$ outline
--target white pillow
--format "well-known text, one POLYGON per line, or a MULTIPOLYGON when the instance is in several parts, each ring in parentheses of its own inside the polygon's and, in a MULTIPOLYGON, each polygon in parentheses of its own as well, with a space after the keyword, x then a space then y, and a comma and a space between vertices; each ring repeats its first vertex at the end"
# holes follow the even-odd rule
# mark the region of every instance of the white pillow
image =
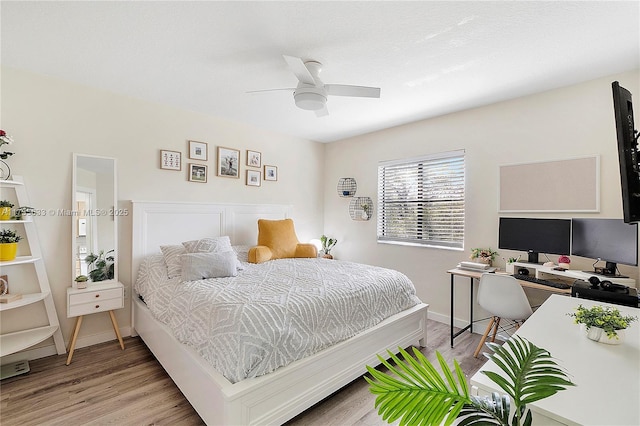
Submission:
POLYGON ((189 253, 181 255, 180 259, 182 267, 182 281, 191 281, 209 278, 231 277, 237 275, 237 270, 236 266, 237 258, 234 251, 226 251, 228 252, 216 253, 211 252, 207 253, 189 253))
POLYGON ((199 240, 195 240, 184 242, 182 244, 188 253, 221 252, 232 251, 230 240, 228 236, 221 236, 217 237, 204 238, 199 240))
POLYGON ((167 273, 169 278, 173 278, 181 275, 182 266, 180 261, 179 256, 185 254, 186 250, 184 246, 180 245, 169 245, 165 246, 161 246, 160 248, 162 252, 167 269, 167 273))

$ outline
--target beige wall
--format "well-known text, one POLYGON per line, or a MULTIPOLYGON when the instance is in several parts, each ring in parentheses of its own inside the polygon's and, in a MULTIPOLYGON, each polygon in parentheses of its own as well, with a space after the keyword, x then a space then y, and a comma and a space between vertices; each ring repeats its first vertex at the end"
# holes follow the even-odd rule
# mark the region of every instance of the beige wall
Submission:
MULTIPOLYGON (((450 301, 449 276, 446 271, 468 257, 471 248, 490 246, 497 249, 498 201, 498 165, 553 160, 599 155, 601 162, 601 195, 600 214, 579 214, 588 217, 622 218, 622 208, 611 84, 616 79, 640 99, 639 71, 635 71, 475 109, 469 110, 357 137, 327 145, 325 173, 325 208, 324 231, 327 235, 338 238, 339 242, 332 252, 335 257, 395 268, 407 274, 415 284, 422 300, 430 304, 430 314, 433 318, 448 322, 450 301), (464 251, 459 251, 376 244, 376 221, 356 222, 350 220, 348 213, 349 199, 338 197, 335 186, 340 177, 355 177, 358 185, 357 195, 372 197, 377 208, 377 161, 424 155, 459 149, 466 150, 466 222, 464 251)), ((455 317, 467 319, 468 315, 468 280, 459 279, 455 317)), ((572 267, 590 269, 592 260, 574 258, 572 267)), ((639 280, 638 268, 621 266, 622 272, 639 280)), ((521 214, 525 217, 572 217, 572 214, 521 214)), ((501 257, 509 257, 517 252, 500 251, 501 257)), ((498 266, 505 266, 501 259, 498 266)))
MULTIPOLYGON (((213 117, 142 101, 50 78, 4 68, 1 77, 1 126, 16 140, 10 149, 16 153, 9 160, 14 173, 22 176, 27 184, 32 206, 41 209, 71 209, 72 152, 114 157, 118 160, 119 199, 155 201, 169 200, 244 203, 292 204, 298 237, 303 241, 318 238, 323 228, 322 223, 324 144, 274 133, 213 117), (209 143, 209 175, 207 184, 187 182, 187 146, 188 139, 209 143), (246 149, 261 151, 263 164, 277 165, 278 169, 278 182, 263 182, 261 187, 245 186, 246 149), (241 150, 241 179, 215 177, 216 146, 223 146, 241 150), (183 152, 183 172, 159 170, 159 152, 160 148, 183 152)), ((49 215, 35 220, 59 318, 65 340, 69 340, 74 320, 66 318, 66 289, 71 283, 71 218, 49 215)), ((79 347, 102 338, 113 338, 110 322, 106 313, 86 317, 80 336, 79 347)), ((129 218, 121 219, 119 246, 124 254, 131 246, 129 218)), ((130 326, 129 303, 125 309, 116 312, 121 328, 130 326)), ((120 278, 130 291, 131 279, 129 269, 120 268, 120 278)), ((31 315, 28 308, 17 310, 23 316, 31 315)))

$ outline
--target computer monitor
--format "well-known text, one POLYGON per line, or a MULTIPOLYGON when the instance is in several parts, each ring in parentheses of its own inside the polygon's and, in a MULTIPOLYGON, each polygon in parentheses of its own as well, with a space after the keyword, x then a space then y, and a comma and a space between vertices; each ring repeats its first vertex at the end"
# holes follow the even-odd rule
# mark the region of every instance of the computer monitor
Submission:
POLYGON ((639 134, 635 127, 631 92, 621 86, 615 80, 612 84, 614 111, 616 126, 620 175, 621 181, 623 211, 624 223, 635 223, 640 221, 640 154, 638 144, 639 134))
POLYGON ((528 263, 539 263, 538 254, 540 253, 566 255, 570 252, 571 230, 571 219, 516 218, 508 217, 501 217, 499 220, 499 249, 504 249, 522 251, 528 252, 528 263))
POLYGON ((617 263, 634 266, 638 266, 638 223, 628 224, 621 219, 575 218, 572 221, 572 247, 571 254, 573 255, 605 261, 605 268, 598 268, 588 272, 608 276, 619 276, 617 272, 617 263))

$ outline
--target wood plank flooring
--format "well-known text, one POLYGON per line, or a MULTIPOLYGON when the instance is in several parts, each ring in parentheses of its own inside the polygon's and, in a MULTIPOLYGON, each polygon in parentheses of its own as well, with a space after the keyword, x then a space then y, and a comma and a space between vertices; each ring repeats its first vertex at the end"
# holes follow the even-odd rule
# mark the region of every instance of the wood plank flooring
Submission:
MULTIPOLYGON (((66 367, 66 355, 56 356, 30 361, 31 370, 28 374, 3 380, 0 384, 0 422, 1 426, 58 425, 72 426, 79 425, 203 425, 201 419, 139 338, 125 338, 126 349, 121 351, 116 341, 76 350, 72 364, 66 367)), ((369 393, 366 381, 360 378, 288 422, 288 426, 313 425, 385 425, 374 408, 374 396, 369 393)), ((469 379, 486 360, 473 358, 473 352, 480 338, 477 334, 464 333, 456 339, 455 348, 449 348, 449 325, 428 321, 428 347, 421 350, 431 361, 435 361, 435 350, 439 351, 447 360, 457 359, 469 379)))

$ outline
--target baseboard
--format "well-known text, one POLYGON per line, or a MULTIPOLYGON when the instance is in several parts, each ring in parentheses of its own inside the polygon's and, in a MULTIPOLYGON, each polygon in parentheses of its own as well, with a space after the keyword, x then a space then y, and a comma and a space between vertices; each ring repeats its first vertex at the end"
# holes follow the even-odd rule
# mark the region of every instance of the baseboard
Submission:
MULTIPOLYGON (((49 345, 26 350, 2 357, 1 361, 2 365, 12 363, 23 360, 33 360, 50 356, 57 355, 57 351, 53 343, 49 345)), ((106 342, 117 340, 113 329, 105 332, 79 337, 76 342, 76 350, 80 348, 86 347, 106 342)), ((131 327, 127 326, 128 327, 121 327, 120 332, 122 337, 126 337, 131 335, 131 327)), ((68 346, 68 342, 64 343, 68 346)))

